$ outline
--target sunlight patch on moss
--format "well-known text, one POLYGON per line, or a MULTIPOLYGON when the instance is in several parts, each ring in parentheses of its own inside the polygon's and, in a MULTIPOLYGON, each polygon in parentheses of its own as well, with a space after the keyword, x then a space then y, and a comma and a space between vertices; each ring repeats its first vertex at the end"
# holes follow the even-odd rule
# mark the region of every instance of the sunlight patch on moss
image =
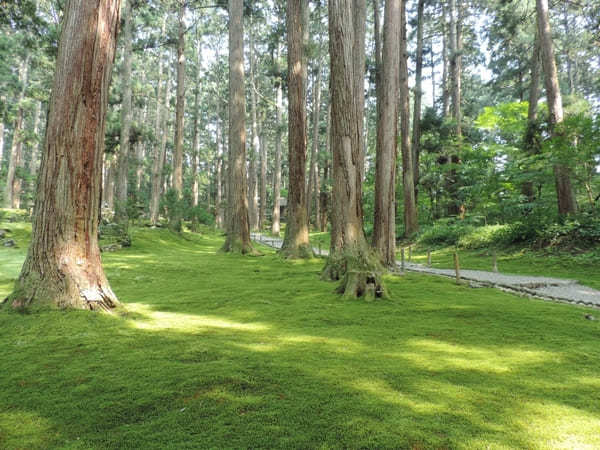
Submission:
POLYGON ((542 402, 529 402, 523 405, 518 415, 515 416, 515 421, 525 432, 530 439, 530 442, 535 443, 537 447, 559 449, 600 449, 600 417, 580 409, 549 401, 542 402))
POLYGON ((505 348, 489 350, 478 347, 470 347, 431 340, 412 340, 411 345, 418 350, 414 352, 406 352, 388 353, 386 356, 404 358, 416 365, 429 370, 456 369, 463 369, 494 373, 508 373, 524 365, 538 364, 550 361, 556 363, 560 362, 560 357, 556 353, 510 348, 505 348))
POLYGON ((130 322, 135 328, 147 330, 176 330, 184 332, 196 332, 205 329, 227 329, 243 331, 264 331, 270 329, 267 325, 256 323, 242 323, 216 317, 159 311, 153 310, 145 304, 137 303, 129 303, 126 308, 134 313, 140 314, 145 317, 141 319, 130 320, 130 322))
POLYGON ((409 408, 417 412, 422 412, 431 414, 437 412, 442 412, 446 410, 446 406, 438 403, 427 402, 421 399, 417 400, 411 398, 406 394, 393 388, 383 381, 375 379, 360 379, 350 383, 351 387, 360 391, 376 396, 377 398, 386 402, 409 408))

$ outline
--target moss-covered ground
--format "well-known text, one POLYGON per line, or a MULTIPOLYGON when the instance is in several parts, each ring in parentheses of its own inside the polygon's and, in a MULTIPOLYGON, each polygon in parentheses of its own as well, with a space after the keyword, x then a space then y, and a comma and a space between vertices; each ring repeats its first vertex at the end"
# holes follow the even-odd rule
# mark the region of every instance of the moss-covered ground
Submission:
MULTIPOLYGON (((113 315, 80 311, 36 311, 24 315, 3 308, 0 312, 0 449, 72 448, 331 448, 600 448, 600 322, 583 318, 594 310, 517 297, 491 289, 472 289, 442 278, 414 275, 387 277, 390 300, 370 302, 344 300, 333 293, 334 284, 318 280, 323 260, 284 261, 267 248, 260 248, 266 256, 252 257, 218 253, 224 237, 214 233, 174 235, 165 230, 134 229, 133 247, 103 256, 107 276, 125 308, 113 315)), ((0 297, 8 294, 25 255, 28 226, 7 223, 16 235, 20 249, 0 249, 0 297)))

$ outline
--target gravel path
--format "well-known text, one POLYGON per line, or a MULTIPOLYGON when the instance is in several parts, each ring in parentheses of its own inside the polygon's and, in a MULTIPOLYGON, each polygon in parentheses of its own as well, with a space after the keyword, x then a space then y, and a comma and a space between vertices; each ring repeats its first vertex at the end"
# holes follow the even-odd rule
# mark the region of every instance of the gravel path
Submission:
MULTIPOLYGON (((523 275, 515 275, 476 270, 460 270, 461 278, 470 282, 473 287, 489 286, 523 295, 539 298, 589 306, 600 308, 600 291, 584 286, 573 280, 523 275)), ((414 272, 455 278, 455 273, 453 269, 444 269, 432 268, 419 264, 405 262, 405 270, 414 272)), ((252 240, 274 248, 280 248, 282 244, 282 239, 269 237, 256 233, 251 233, 252 240)), ((320 256, 327 256, 329 251, 321 249, 320 256)), ((314 248, 315 253, 319 255, 319 249, 314 248)), ((400 269, 400 262, 396 262, 399 269, 400 269)))

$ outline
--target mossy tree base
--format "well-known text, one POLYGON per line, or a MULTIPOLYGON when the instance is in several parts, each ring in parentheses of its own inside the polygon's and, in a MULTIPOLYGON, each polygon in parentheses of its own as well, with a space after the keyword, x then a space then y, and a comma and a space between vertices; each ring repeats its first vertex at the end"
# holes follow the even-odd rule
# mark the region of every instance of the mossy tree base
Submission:
POLYGON ((290 246, 285 247, 285 241, 283 247, 279 251, 279 255, 286 259, 309 259, 314 257, 314 253, 310 245, 290 246))
POLYGON ((46 273, 46 276, 41 276, 39 272, 35 271, 24 272, 16 282, 14 292, 3 302, 18 310, 26 310, 33 307, 57 307, 61 309, 72 309, 93 310, 109 312, 121 304, 113 292, 103 274, 97 274, 75 269, 63 271, 59 273, 46 273))
POLYGON ((232 239, 228 237, 220 251, 226 253, 236 253, 244 255, 251 255, 258 256, 262 254, 254 248, 250 242, 245 242, 241 239, 232 239))
POLYGON ((376 257, 368 251, 356 252, 345 251, 347 252, 341 252, 329 257, 321 275, 321 279, 329 281, 341 281, 335 292, 341 294, 345 298, 353 299, 360 298, 367 300, 372 300, 382 298, 388 298, 388 294, 382 276, 385 271, 383 267, 376 257))

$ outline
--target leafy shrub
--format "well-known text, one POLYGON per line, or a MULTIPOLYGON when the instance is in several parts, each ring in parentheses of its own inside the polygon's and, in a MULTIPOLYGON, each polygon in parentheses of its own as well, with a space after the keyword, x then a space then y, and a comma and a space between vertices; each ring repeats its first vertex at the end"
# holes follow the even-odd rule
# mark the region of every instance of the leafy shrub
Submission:
POLYGON ((467 249, 477 249, 498 246, 504 244, 511 225, 488 225, 474 228, 471 232, 460 237, 458 241, 458 246, 467 249))
POLYGON ((538 238, 538 245, 543 246, 573 248, 585 248, 600 244, 600 215, 586 214, 580 214, 576 216, 567 218, 563 223, 559 223, 551 224, 545 228, 538 238))
POLYGON ((199 224, 208 225, 214 225, 215 220, 214 215, 210 213, 207 209, 199 205, 192 209, 191 213, 192 217, 192 221, 193 221, 199 224))
POLYGON ((452 219, 447 220, 441 220, 423 230, 418 238, 418 242, 423 245, 430 246, 454 246, 458 245, 460 238, 468 234, 474 230, 474 226, 464 221, 456 221, 452 219))

